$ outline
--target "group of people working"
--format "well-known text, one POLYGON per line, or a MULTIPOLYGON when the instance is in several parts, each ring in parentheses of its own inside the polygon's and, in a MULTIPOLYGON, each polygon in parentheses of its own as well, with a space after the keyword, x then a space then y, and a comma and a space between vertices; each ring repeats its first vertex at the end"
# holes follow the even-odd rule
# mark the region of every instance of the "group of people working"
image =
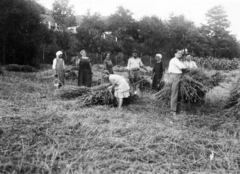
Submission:
MULTIPOLYGON (((135 95, 140 93, 139 83, 138 83, 141 79, 140 68, 142 68, 149 73, 148 69, 143 65, 141 58, 138 57, 138 51, 134 49, 132 56, 128 61, 127 67, 130 85, 125 78, 119 75, 113 73, 113 64, 110 58, 110 53, 108 52, 103 62, 104 68, 103 74, 102 83, 110 82, 111 86, 107 89, 111 91, 114 89, 114 95, 118 101, 118 108, 122 108, 123 98, 129 98, 131 90, 135 95)), ((182 57, 182 51, 178 51, 175 55, 175 57, 170 60, 168 69, 168 73, 170 73, 171 91, 171 114, 176 115, 177 113, 178 101, 179 83, 182 75, 185 70, 197 68, 195 62, 191 61, 191 55, 186 56, 185 61, 181 61, 182 57)), ((86 51, 82 50, 80 53, 81 57, 78 62, 79 69, 78 72, 78 86, 85 86, 90 87, 92 82, 92 68, 90 59, 86 55, 86 51)), ((160 84, 162 80, 163 75, 165 71, 164 70, 162 62, 162 54, 156 54, 155 58, 156 62, 153 68, 152 73, 152 89, 160 90, 161 86, 160 84)), ((56 54, 56 58, 53 60, 53 64, 52 68, 54 69, 57 76, 62 85, 64 85, 65 74, 64 72, 65 66, 64 61, 62 58, 62 52, 58 51, 56 54)))

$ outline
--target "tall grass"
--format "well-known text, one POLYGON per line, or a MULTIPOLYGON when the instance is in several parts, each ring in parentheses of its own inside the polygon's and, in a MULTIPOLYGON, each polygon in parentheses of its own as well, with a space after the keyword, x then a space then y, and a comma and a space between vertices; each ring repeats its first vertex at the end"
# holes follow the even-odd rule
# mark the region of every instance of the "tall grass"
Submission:
POLYGON ((224 58, 219 58, 207 57, 209 58, 201 57, 195 57, 194 56, 193 61, 195 61, 198 66, 208 69, 213 70, 211 69, 218 70, 234 70, 239 68, 239 66, 240 60, 236 58, 232 59, 232 60, 224 58))

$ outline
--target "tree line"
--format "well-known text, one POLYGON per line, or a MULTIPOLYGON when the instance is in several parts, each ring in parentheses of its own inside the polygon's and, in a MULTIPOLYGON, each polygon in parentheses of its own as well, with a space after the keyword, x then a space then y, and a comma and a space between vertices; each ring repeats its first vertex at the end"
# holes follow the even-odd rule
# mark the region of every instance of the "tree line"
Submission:
MULTIPOLYGON (((207 25, 202 25, 198 27, 191 21, 187 20, 185 16, 181 15, 170 15, 166 21, 156 16, 144 16, 139 22, 133 18, 133 13, 123 7, 118 7, 115 13, 107 17, 103 17, 97 13, 91 14, 90 10, 84 15, 80 24, 77 24, 73 6, 69 6, 68 0, 55 0, 52 11, 52 16, 57 23, 62 27, 62 31, 53 31, 48 29, 46 25, 42 21, 41 14, 45 13, 45 8, 40 5, 34 0, 0 0, 0 19, 1 23, 0 28, 0 64, 27 64, 37 66, 40 62, 45 63, 51 63, 57 50, 63 50, 66 61, 70 61, 72 56, 77 55, 80 50, 85 49, 89 52, 101 55, 108 51, 116 55, 120 53, 127 55, 125 59, 130 55, 133 49, 138 49, 142 56, 153 56, 157 53, 162 53, 164 57, 169 59, 173 56, 177 49, 186 49, 196 56, 205 57, 229 58, 240 57, 240 45, 235 36, 230 34, 228 30, 230 26, 226 13, 222 6, 216 6, 207 11, 206 15, 207 19, 207 25), (67 27, 79 25, 76 35, 67 31, 67 27)), ((100 60, 95 60, 95 62, 100 62, 100 60)))

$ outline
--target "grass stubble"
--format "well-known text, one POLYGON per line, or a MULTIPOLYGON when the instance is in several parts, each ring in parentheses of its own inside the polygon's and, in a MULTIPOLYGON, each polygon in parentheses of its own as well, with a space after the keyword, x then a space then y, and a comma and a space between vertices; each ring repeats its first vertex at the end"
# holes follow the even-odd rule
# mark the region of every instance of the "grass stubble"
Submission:
MULTIPOLYGON (((97 173, 238 173, 240 168, 239 121, 233 117, 228 118, 220 114, 181 114, 175 122, 158 100, 154 100, 149 93, 143 93, 143 96, 134 103, 120 110, 107 106, 80 107, 78 99, 63 100, 56 97, 51 78, 40 78, 39 73, 24 73, 8 72, 0 76, 0 144, 0 173, 54 173, 58 174, 97 173)), ((77 81, 67 81, 67 85, 74 85, 77 81)))

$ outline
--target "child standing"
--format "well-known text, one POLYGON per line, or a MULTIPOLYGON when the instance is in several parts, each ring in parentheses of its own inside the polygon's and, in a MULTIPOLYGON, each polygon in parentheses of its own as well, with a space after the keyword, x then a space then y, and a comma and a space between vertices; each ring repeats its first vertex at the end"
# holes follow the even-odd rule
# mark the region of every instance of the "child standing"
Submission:
POLYGON ((55 71, 55 73, 59 80, 61 84, 59 85, 61 86, 65 84, 65 64, 63 58, 62 60, 62 55, 63 55, 62 51, 58 51, 57 53, 56 51, 56 57, 53 61, 53 63, 52 67, 55 71))

